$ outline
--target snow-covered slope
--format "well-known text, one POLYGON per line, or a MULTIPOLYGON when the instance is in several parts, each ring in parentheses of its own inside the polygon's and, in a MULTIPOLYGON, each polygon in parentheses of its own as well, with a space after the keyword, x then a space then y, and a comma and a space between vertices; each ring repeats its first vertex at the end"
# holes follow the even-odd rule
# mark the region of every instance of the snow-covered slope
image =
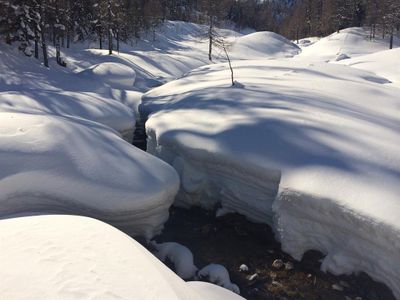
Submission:
POLYGON ((236 211, 255 221, 273 224, 285 250, 298 258, 308 249, 316 249, 328 254, 323 264, 324 269, 339 273, 357 271, 365 271, 378 280, 386 282, 399 298, 398 281, 400 277, 398 265, 400 249, 399 238, 400 196, 400 137, 399 88, 383 84, 386 80, 370 72, 334 64, 301 62, 297 60, 256 61, 234 62, 237 85, 230 88, 228 67, 222 64, 200 68, 192 72, 188 76, 155 89, 145 95, 141 109, 145 113, 152 113, 147 121, 148 151, 160 157, 175 167, 181 178, 181 189, 178 195, 179 204, 189 206, 194 204, 210 208, 220 204, 223 211, 236 211))
POLYGON ((370 71, 376 74, 385 78, 394 83, 399 84, 400 82, 400 48, 394 48, 396 49, 380 51, 375 53, 345 60, 339 63, 346 65, 359 69, 370 71))
POLYGON ((2 45, 0 49, 0 112, 20 112, 36 114, 50 114, 64 116, 73 116, 102 123, 120 132, 125 139, 132 141, 135 121, 133 110, 119 102, 112 99, 110 88, 92 78, 83 78, 62 67, 58 67, 54 62, 49 69, 42 67, 37 60, 23 56, 20 52, 14 53, 12 46, 2 45))
POLYGON ((0 287, 0 294, 2 299, 11 299, 15 300, 28 299, 58 300, 63 299, 95 299, 156 300, 160 299, 171 300, 185 300, 189 299, 198 300, 239 300, 243 298, 225 289, 206 283, 186 283, 177 276, 139 244, 131 238, 114 228, 97 220, 74 216, 47 216, 26 217, 0 220, 0 262, 1 266, 0 273, 1 282, 0 287))
POLYGON ((296 55, 301 51, 299 47, 295 44, 278 34, 271 32, 256 32, 238 38, 233 44, 230 50, 230 54, 232 57, 232 59, 255 59, 268 58, 270 59, 275 58, 292 57, 296 55))
MULTIPOLYGON (((388 40, 377 39, 372 41, 369 38, 369 32, 362 28, 355 27, 353 28, 348 28, 340 31, 340 33, 334 33, 327 37, 323 38, 307 47, 303 47, 301 52, 298 57, 300 59, 304 60, 304 59, 312 61, 335 61, 342 53, 350 57, 356 57, 362 55, 370 54, 375 52, 389 49, 389 44, 388 40)), ((395 39, 395 46, 400 46, 400 40, 395 39)))
POLYGON ((90 216, 106 221, 132 234, 149 238, 160 231, 168 216, 168 208, 172 203, 179 184, 176 172, 165 163, 145 153, 119 138, 114 131, 98 123, 74 118, 66 118, 47 115, 35 115, 16 113, 0 113, 0 217, 30 213, 66 213, 90 216))

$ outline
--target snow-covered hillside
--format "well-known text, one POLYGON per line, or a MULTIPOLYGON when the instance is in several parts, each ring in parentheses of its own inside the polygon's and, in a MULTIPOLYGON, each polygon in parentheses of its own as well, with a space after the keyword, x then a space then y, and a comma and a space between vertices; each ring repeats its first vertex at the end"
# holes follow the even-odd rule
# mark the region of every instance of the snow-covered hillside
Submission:
POLYGON ((165 268, 133 241, 111 227, 89 219, 59 216, 32 218, 11 218, 22 214, 63 213, 89 216, 111 224, 135 236, 148 238, 159 232, 168 217, 168 209, 178 195, 174 204, 189 207, 195 205, 210 209, 219 208, 218 216, 228 212, 237 212, 256 222, 271 224, 284 250, 298 259, 310 248, 324 252, 323 270, 337 274, 365 271, 378 281, 384 281, 400 300, 400 99, 398 48, 389 51, 387 40, 369 40, 367 31, 361 28, 350 28, 323 38, 303 39, 299 46, 272 32, 252 33, 244 36, 231 30, 216 30, 226 40, 236 82, 231 88, 231 75, 222 49, 214 48, 212 63, 208 60, 207 27, 184 22, 165 22, 154 35, 131 45, 121 43, 120 54, 97 49, 95 44, 74 44, 71 49, 61 49, 68 68, 62 68, 55 63, 54 49, 50 48, 50 69, 44 68, 39 61, 16 52, 14 46, 0 45, 0 236, 8 243, 1 245, 0 258, 7 265, 7 285, 0 285, 0 297, 11 293, 19 274, 31 287, 33 296, 49 286, 47 299, 97 295, 112 299, 122 295, 127 300, 134 290, 144 296, 137 299, 239 299, 224 290, 203 283, 184 283, 165 270, 165 268), (137 120, 147 118, 148 154, 130 145, 137 120), (96 275, 90 276, 70 261, 82 261, 82 268, 90 261, 96 275), (30 261, 32 275, 17 261, 27 261, 32 254, 38 259, 30 261), (101 256, 116 251, 111 260, 99 264, 101 256), (83 289, 73 290, 67 281, 71 278, 83 289), (43 275, 46 280, 37 282, 42 270, 49 266, 49 273, 43 275), (55 247, 49 247, 46 240, 55 240, 55 247), (76 223, 76 227, 62 226, 63 223, 76 223), (153 291, 154 280, 162 283, 153 291), (91 286, 94 277, 100 280, 91 286))
POLYGON ((171 271, 139 244, 131 238, 112 227, 99 221, 82 217, 49 215, 45 216, 28 217, 0 220, 0 262, 2 267, 0 271, 1 284, 0 293, 2 299, 41 299, 45 300, 64 299, 119 299, 156 300, 161 299, 172 300, 203 299, 216 300, 243 300, 243 298, 225 289, 203 282, 194 282, 186 283, 171 271))

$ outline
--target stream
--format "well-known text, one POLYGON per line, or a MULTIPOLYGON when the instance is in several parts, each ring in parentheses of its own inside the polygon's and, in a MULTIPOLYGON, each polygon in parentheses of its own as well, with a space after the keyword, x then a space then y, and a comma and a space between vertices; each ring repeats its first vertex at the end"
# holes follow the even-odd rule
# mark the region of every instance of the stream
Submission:
MULTIPOLYGON (((237 214, 231 214, 216 218, 214 212, 198 208, 184 209, 172 206, 170 210, 170 216, 161 235, 155 237, 156 242, 177 242, 189 248, 193 253, 196 266, 201 268, 210 263, 223 264, 229 272, 232 282, 238 285, 241 291, 241 295, 248 300, 389 300, 396 300, 388 287, 383 284, 375 282, 365 273, 349 276, 336 276, 321 272, 320 267, 324 255, 315 251, 308 251, 300 262, 294 261, 290 256, 283 252, 280 245, 276 240, 272 230, 268 225, 249 222, 246 218, 237 214), (280 268, 276 268, 273 264, 277 259, 286 264, 280 268), (239 266, 245 263, 250 269, 246 272, 240 272, 239 266)), ((146 152, 146 139, 145 120, 138 119, 132 144, 146 152)))

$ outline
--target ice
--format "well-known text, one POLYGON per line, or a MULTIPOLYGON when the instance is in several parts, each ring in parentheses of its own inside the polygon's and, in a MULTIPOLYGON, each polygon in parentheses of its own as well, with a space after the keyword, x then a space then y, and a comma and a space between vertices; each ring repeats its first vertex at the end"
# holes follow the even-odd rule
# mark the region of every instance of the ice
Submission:
POLYGON ((149 299, 181 300, 194 299, 202 300, 206 299, 219 300, 239 300, 243 298, 227 290, 211 284, 196 282, 186 283, 177 276, 133 239, 109 225, 90 218, 75 216, 64 216, 45 215, 40 216, 5 219, 0 220, 0 262, 2 267, 0 271, 1 284, 0 291, 2 298, 15 300, 24 299, 41 299, 45 300, 62 299, 138 299, 145 300, 149 299))
POLYGON ((100 219, 124 230, 135 236, 143 236, 149 239, 155 234, 159 233, 168 217, 168 210, 174 199, 179 183, 176 173, 170 166, 125 142, 111 129, 98 123, 75 118, 66 118, 47 115, 34 115, 18 113, 0 113, 0 217, 17 214, 38 213, 64 213, 84 215, 100 219))
POLYGON ((163 262, 170 261, 174 266, 174 268, 178 276, 185 280, 194 278, 198 269, 194 264, 193 259, 193 255, 190 250, 186 247, 177 243, 173 242, 160 243, 152 242, 152 246, 154 246, 156 250, 155 255, 163 262))

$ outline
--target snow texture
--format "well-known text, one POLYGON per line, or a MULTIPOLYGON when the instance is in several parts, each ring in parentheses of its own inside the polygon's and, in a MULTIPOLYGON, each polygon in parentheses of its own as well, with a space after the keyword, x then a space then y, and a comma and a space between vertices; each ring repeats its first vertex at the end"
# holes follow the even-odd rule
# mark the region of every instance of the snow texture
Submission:
POLYGON ((93 80, 101 81, 115 88, 122 88, 120 89, 128 88, 132 88, 134 84, 136 76, 136 72, 131 68, 125 65, 120 63, 110 62, 104 62, 91 67, 87 70, 81 72, 80 75, 83 76, 88 77, 93 80))
POLYGON ((152 245, 156 250, 155 256, 163 262, 169 261, 173 264, 175 272, 177 273, 177 275, 186 280, 194 278, 198 269, 194 264, 192 252, 188 248, 184 246, 174 242, 160 243, 152 242, 152 245))
POLYGON ((106 300, 119 299, 156 300, 160 299, 171 300, 185 300, 189 299, 200 300, 208 299, 213 300, 239 300, 243 298, 225 289, 206 283, 186 283, 171 271, 149 252, 133 239, 109 225, 90 218, 75 216, 64 216, 44 215, 0 220, 0 262, 2 267, 0 271, 1 284, 0 293, 3 299, 41 299, 45 300, 64 299, 102 299, 106 300))
POLYGON ((174 199, 179 183, 176 173, 170 166, 125 142, 112 130, 98 123, 75 118, 66 118, 47 115, 33 115, 18 113, 0 113, 0 217, 17 214, 38 213, 63 213, 84 215, 97 218, 114 225, 132 234, 151 238, 154 234, 159 233, 168 216, 168 210, 174 199))
POLYGON ((288 57, 292 57, 296 55, 301 51, 299 47, 295 44, 278 34, 271 32, 256 32, 237 38, 234 42, 230 51, 232 58, 236 59, 277 58, 288 57))

